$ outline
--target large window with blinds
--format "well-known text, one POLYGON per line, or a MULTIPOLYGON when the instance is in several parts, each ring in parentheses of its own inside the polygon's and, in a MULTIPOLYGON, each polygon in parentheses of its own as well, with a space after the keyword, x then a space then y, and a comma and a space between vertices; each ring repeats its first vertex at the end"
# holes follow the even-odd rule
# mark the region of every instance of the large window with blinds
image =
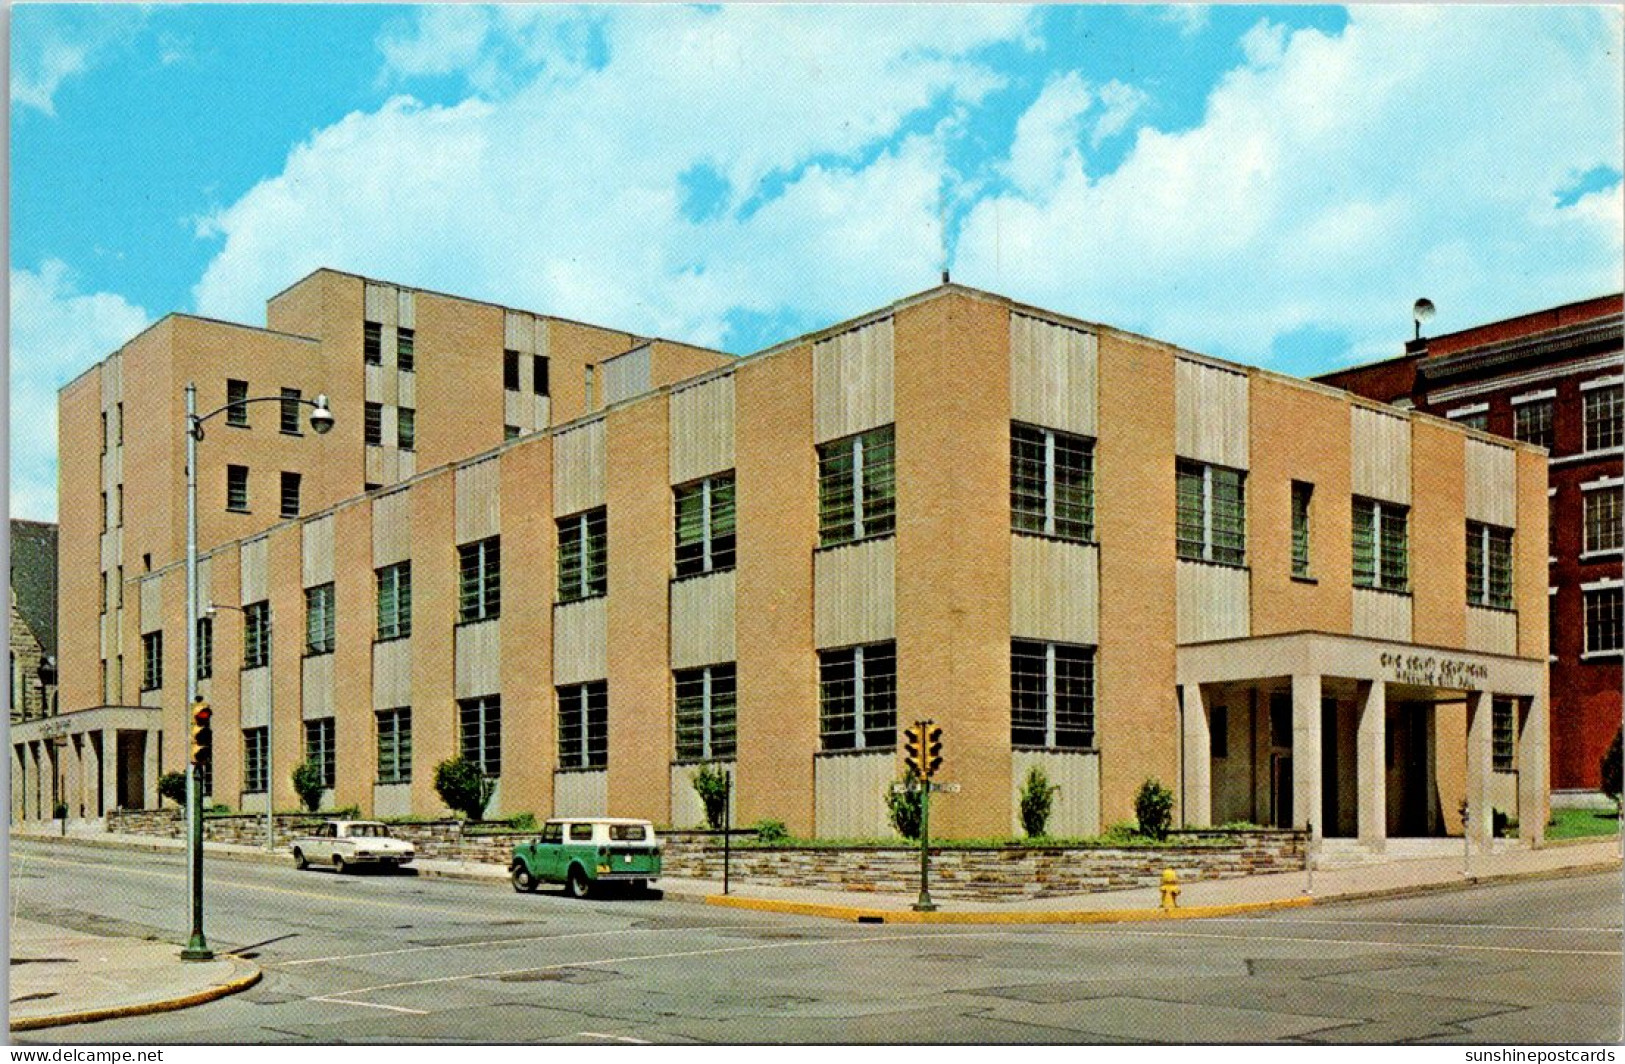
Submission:
POLYGON ((1291 576, 1298 579, 1311 579, 1311 542, 1310 521, 1314 484, 1301 481, 1293 481, 1291 487, 1291 576))
POLYGON ((268 729, 264 726, 243 729, 244 751, 244 776, 243 789, 245 793, 263 793, 267 790, 268 776, 268 729))
POLYGON ((896 654, 894 641, 819 651, 821 747, 826 751, 862 749, 894 749, 897 741, 896 708, 896 654))
POLYGON ((304 653, 308 656, 333 653, 335 640, 335 585, 330 582, 305 590, 306 603, 307 639, 304 653))
POLYGON ((243 607, 244 621, 244 669, 263 667, 269 664, 271 644, 270 615, 270 605, 268 600, 262 600, 243 607))
POLYGON ((558 554, 558 602, 567 603, 607 594, 607 510, 603 506, 557 520, 558 554))
POLYGON ((1466 568, 1467 600, 1469 604, 1510 610, 1513 606, 1512 589, 1512 530, 1469 520, 1466 525, 1466 568))
POLYGON ((1178 558, 1241 567, 1246 559, 1245 473, 1239 470, 1181 459, 1176 463, 1176 541, 1178 558))
POLYGON ((895 454, 894 427, 889 425, 863 433, 818 445, 820 546, 833 546, 891 534, 895 531, 895 454))
POLYGON ((412 771, 412 750, 411 711, 408 706, 376 711, 377 755, 377 782, 381 784, 398 784, 410 782, 412 771))
POLYGON ((680 577, 733 569, 736 556, 736 518, 734 476, 729 472, 674 489, 675 519, 675 572, 680 577))
POLYGON ((736 667, 733 662, 674 672, 675 706, 675 755, 677 761, 698 761, 733 758, 736 753, 736 667))
POLYGON ((1055 749, 1087 749, 1094 745, 1095 648, 1086 646, 1018 639, 1011 642, 1011 743, 1016 746, 1055 749))
POLYGON ((464 623, 494 619, 500 615, 500 537, 493 537, 458 546, 459 566, 459 620, 464 623))
POLYGON ((1352 502, 1353 582, 1356 587, 1408 593, 1408 507, 1395 503, 1356 496, 1352 502))
POLYGON ((377 641, 386 641, 406 637, 411 634, 412 609, 411 574, 411 561, 403 561, 375 570, 377 609, 377 641))
POLYGON ((562 686, 557 689, 558 705, 558 762, 560 769, 569 770, 603 769, 607 767, 608 739, 608 710, 607 681, 600 680, 587 683, 562 686))
POLYGON ((1013 530, 1088 543, 1094 540, 1094 476, 1093 441, 1085 437, 1019 423, 1011 423, 1011 505, 1013 530))
POLYGON ((319 771, 323 787, 332 788, 335 784, 336 775, 335 718, 329 717, 304 721, 304 748, 305 760, 315 765, 319 771))
POLYGON ((487 777, 495 778, 501 776, 501 698, 495 694, 481 697, 458 701, 460 752, 463 758, 473 764, 487 777))

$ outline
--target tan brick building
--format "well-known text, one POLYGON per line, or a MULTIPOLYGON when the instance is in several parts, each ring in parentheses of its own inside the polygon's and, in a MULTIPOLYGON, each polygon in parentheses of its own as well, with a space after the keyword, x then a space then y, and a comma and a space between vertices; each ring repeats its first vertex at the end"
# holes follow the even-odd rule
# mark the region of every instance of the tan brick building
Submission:
MULTIPOLYGON (((899 772, 898 727, 928 717, 946 730, 946 777, 962 788, 933 807, 934 829, 960 836, 1018 831, 1016 790, 1034 765, 1061 786, 1051 831, 1084 834, 1132 816, 1133 793, 1151 775, 1174 787, 1186 825, 1249 819, 1365 841, 1459 830, 1463 799, 1486 830, 1492 805, 1521 819, 1530 838, 1546 820, 1545 460, 1537 449, 949 284, 861 317, 740 360, 657 342, 612 359, 608 334, 568 327, 604 346, 575 358, 576 390, 540 417, 503 441, 481 393, 495 350, 527 352, 513 312, 492 311, 500 329, 458 300, 437 313, 476 384, 447 379, 438 401, 413 382, 422 415, 463 426, 428 462, 427 440, 408 469, 387 448, 357 456, 353 407, 406 394, 373 366, 349 394, 325 383, 341 425, 329 438, 296 440, 324 493, 297 517, 238 533, 214 492, 202 596, 248 615, 216 613, 206 694, 215 708, 214 799, 245 809, 293 805, 288 769, 307 755, 330 765, 333 802, 384 814, 437 811, 433 766, 461 751, 501 780, 491 813, 612 813, 689 826, 700 818, 688 776, 704 760, 732 766, 738 823, 777 817, 799 834, 885 836, 884 790, 899 772), (1491 528, 1475 558, 1464 549, 1469 528, 1491 528), (345 496, 344 485, 363 478, 381 487, 345 496)), ((362 321, 408 305, 400 291, 373 305, 370 283, 323 272, 272 301, 272 325, 348 339, 319 342, 329 376, 364 363, 362 321)), ((130 580, 126 648, 162 632, 163 677, 141 697, 176 735, 183 722, 183 568, 171 547, 130 580)), ((413 296, 419 363, 430 361, 428 294, 413 296)), ((240 462, 245 446, 211 432, 212 463, 240 462)), ((70 388, 64 394, 64 515, 69 481, 70 388)))

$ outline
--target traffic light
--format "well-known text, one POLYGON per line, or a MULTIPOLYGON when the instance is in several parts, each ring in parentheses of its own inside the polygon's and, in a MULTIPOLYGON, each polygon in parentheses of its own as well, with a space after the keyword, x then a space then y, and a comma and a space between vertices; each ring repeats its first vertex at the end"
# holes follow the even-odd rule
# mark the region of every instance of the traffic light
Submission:
POLYGON ((191 723, 191 764, 200 765, 210 761, 212 750, 212 732, 211 723, 212 711, 208 703, 200 699, 193 703, 191 723))
POLYGON ((916 776, 922 776, 922 733, 924 729, 922 725, 912 725, 904 730, 905 756, 905 764, 908 772, 916 776))
POLYGON ((932 776, 940 769, 942 762, 942 726, 932 725, 928 727, 921 725, 921 730, 925 731, 925 741, 923 750, 924 770, 922 775, 928 778, 932 776))

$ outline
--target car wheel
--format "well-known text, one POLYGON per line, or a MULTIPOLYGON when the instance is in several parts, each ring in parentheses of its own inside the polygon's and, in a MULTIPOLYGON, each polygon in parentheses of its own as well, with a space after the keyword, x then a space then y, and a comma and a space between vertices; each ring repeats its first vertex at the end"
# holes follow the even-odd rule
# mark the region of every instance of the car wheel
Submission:
POLYGON ((568 893, 573 897, 579 899, 586 898, 591 890, 591 884, 581 866, 572 866, 569 872, 567 883, 568 893))
POLYGON ((309 863, 305 856, 300 848, 294 847, 292 856, 297 870, 304 870, 309 867, 309 863))
POLYGON ((333 862, 335 872, 342 874, 348 872, 348 865, 342 855, 334 855, 333 862))
POLYGON ((538 885, 537 880, 522 863, 515 862, 511 870, 511 881, 515 892, 526 893, 536 892, 538 885))

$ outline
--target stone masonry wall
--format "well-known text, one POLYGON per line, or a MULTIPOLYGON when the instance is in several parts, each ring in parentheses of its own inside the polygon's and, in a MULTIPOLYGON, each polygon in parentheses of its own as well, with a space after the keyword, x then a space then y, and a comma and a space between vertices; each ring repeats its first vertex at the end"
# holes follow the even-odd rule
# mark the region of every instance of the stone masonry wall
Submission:
MULTIPOLYGON (((1299 832, 1267 831, 1245 832, 1174 832, 1175 845, 1157 848, 1002 848, 933 850, 932 894, 967 900, 1006 901, 1156 886, 1164 869, 1173 868, 1184 882, 1299 871, 1305 867, 1304 838, 1299 832)), ((839 849, 783 847, 769 849, 734 846, 730 874, 734 880, 775 886, 903 894, 918 888, 918 849, 904 846, 839 849)), ((514 844, 534 837, 534 831, 464 836, 462 822, 450 821, 390 825, 394 834, 413 843, 421 858, 507 865, 514 844)), ((664 872, 678 878, 721 879, 724 852, 719 836, 701 831, 664 834, 664 872)), ((183 825, 177 810, 111 812, 107 818, 109 832, 182 837, 183 825)), ((264 816, 234 815, 205 819, 205 838, 214 842, 263 845, 264 816)), ((324 819, 278 815, 275 826, 279 847, 324 819)))

